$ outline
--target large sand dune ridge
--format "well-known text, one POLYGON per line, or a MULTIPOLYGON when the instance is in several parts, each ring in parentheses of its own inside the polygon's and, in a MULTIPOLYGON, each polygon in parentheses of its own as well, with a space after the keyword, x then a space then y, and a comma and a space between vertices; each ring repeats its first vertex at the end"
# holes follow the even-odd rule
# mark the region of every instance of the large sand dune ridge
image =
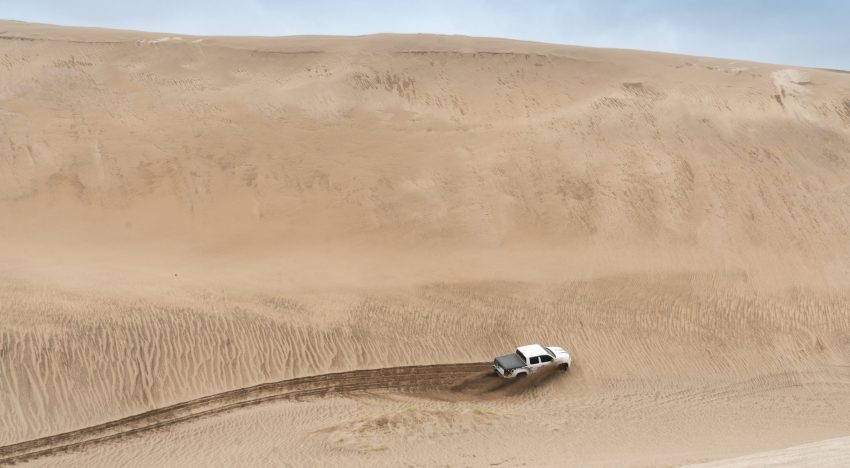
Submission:
POLYGON ((532 447, 521 461, 534 464, 658 465, 728 459, 847 435, 850 337, 850 73, 698 57, 475 38, 422 35, 263 38, 203 37, 59 27, 2 21, 0 28, 0 381, 0 446, 85 427, 209 395, 282 379, 370 368, 484 361, 528 341, 569 347, 578 364, 568 377, 510 395, 456 398, 432 387, 273 403, 187 423, 173 429, 56 457, 67 464, 370 464, 400 463, 489 465, 510 459, 507 440, 532 447), (234 434, 255 434, 240 444, 227 444, 234 434))

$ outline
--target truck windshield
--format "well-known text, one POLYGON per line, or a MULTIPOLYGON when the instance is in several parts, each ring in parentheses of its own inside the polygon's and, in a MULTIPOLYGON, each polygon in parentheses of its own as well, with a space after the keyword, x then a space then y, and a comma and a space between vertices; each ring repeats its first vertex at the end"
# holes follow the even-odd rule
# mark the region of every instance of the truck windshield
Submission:
POLYGON ((516 350, 516 354, 521 358, 524 363, 527 363, 528 361, 524 355, 518 350, 516 350))
POLYGON ((555 355, 548 347, 544 347, 545 351, 553 358, 555 357, 555 355))

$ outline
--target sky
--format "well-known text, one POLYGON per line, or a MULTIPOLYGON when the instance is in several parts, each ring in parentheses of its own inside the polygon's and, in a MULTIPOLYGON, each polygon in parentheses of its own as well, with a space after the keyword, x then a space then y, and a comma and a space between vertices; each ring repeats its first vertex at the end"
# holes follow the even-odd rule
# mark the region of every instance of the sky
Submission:
POLYGON ((850 70, 850 0, 636 0, 628 1, 598 0, 465 0, 377 0, 373 1, 327 0, 296 1, 266 0, 0 0, 0 18, 65 25, 89 26, 201 35, 254 35, 277 36, 310 34, 358 35, 384 32, 454 34, 507 38, 576 45, 649 50, 792 65, 850 70))

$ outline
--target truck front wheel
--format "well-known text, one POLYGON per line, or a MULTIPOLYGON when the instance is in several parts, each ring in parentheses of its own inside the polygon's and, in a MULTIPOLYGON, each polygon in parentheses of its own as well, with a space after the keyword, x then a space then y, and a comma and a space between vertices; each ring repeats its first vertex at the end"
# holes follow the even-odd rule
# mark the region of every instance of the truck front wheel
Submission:
POLYGON ((567 372, 569 369, 569 364, 565 363, 563 365, 562 363, 559 367, 562 372, 567 372))

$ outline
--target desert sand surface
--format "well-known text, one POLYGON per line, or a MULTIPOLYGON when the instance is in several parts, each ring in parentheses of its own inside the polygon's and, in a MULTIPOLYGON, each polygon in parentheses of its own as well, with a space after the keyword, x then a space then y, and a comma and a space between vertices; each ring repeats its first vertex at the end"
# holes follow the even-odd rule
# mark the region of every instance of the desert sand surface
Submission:
POLYGON ((380 35, 357 37, 207 37, 61 27, 0 20, 0 463, 41 466, 667 466, 707 463, 711 466, 846 465, 850 457, 850 89, 850 73, 719 59, 454 36, 380 35), (487 374, 488 362, 518 345, 538 342, 571 350, 574 368, 512 386, 487 374))
POLYGON ((720 467, 731 468, 793 467, 845 467, 850 465, 850 438, 844 437, 817 442, 764 453, 759 453, 737 458, 690 466, 690 468, 716 468, 720 467))

